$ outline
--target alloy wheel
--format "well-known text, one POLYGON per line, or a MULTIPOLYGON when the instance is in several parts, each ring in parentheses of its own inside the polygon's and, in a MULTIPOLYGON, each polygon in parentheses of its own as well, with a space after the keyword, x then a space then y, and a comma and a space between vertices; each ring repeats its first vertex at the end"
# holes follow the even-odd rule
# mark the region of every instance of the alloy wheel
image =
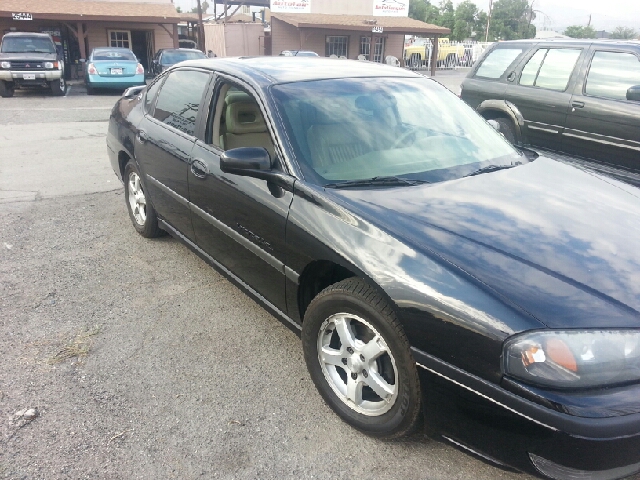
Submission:
POLYGON ((129 174, 128 187, 128 199, 130 208, 136 222, 139 226, 144 226, 147 217, 146 210, 146 199, 140 180, 140 178, 136 172, 132 172, 129 174))

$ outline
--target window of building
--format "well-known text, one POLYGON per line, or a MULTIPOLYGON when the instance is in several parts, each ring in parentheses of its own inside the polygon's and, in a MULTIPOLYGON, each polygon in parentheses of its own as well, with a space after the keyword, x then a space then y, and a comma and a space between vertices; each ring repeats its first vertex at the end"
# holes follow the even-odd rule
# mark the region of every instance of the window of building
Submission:
POLYGON ((522 48, 496 48, 486 56, 476 73, 476 76, 492 79, 499 79, 505 71, 522 52, 522 48))
POLYGON ((596 96, 614 99, 625 100, 627 91, 631 86, 640 85, 640 60, 633 53, 615 52, 609 52, 597 51, 594 55, 587 77, 585 92, 588 95, 596 96))
MULTIPOLYGON (((385 37, 375 37, 374 46, 374 50, 373 61, 379 63, 383 62, 384 58, 385 37)), ((362 36, 360 39, 360 54, 365 56, 365 60, 371 60, 370 55, 371 37, 362 36)))
POLYGON ((131 49, 131 36, 130 31, 108 30, 109 40, 109 46, 114 47, 131 49))
POLYGON ((348 44, 349 36, 327 36, 326 39, 325 56, 329 57, 332 55, 348 57, 348 44))
POLYGON ((369 60, 370 50, 370 37, 369 37, 364 36, 360 37, 360 55, 364 55, 366 60, 369 60))
POLYGON ((162 87, 158 96, 153 117, 160 121, 190 135, 194 135, 196 119, 203 94, 209 79, 209 74, 200 71, 190 70, 178 70, 169 74, 162 87))
POLYGON ((529 61, 523 70, 520 82, 521 85, 529 85, 551 90, 560 91, 566 90, 571 75, 574 69, 576 63, 582 51, 581 49, 541 49, 529 61))

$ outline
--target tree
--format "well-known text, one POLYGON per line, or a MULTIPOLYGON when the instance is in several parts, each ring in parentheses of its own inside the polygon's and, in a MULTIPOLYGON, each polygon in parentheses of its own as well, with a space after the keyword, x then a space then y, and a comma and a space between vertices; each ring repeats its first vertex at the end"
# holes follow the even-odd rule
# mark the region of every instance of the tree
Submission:
POLYGON ((478 28, 478 18, 479 12, 477 6, 469 0, 465 0, 456 7, 455 14, 455 22, 451 37, 453 40, 462 41, 467 38, 471 37, 472 33, 478 28))
POLYGON ((637 37, 638 33, 632 28, 628 27, 618 26, 614 30, 609 38, 616 39, 633 39, 637 37))
POLYGON ((568 27, 564 32, 564 34, 572 38, 591 39, 596 37, 596 30, 592 27, 590 25, 588 26, 573 25, 568 27))
POLYGON ((439 15, 439 9, 428 0, 410 0, 409 11, 409 17, 417 20, 436 25, 440 25, 439 15))
POLYGON ((179 6, 177 6, 176 9, 177 13, 182 13, 181 7, 179 6))
POLYGON ((453 32, 455 25, 456 18, 455 17, 455 12, 453 4, 451 0, 442 0, 440 4, 440 21, 439 25, 448 28, 453 32))
POLYGON ((531 21, 535 14, 528 0, 496 0, 493 5, 490 28, 489 37, 495 40, 508 40, 534 37, 536 30, 535 26, 531 25, 531 21))

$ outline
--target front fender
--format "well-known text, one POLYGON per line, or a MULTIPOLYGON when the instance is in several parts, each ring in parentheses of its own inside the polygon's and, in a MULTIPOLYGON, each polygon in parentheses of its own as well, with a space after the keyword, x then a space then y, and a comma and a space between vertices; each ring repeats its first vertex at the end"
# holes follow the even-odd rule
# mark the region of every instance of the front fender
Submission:
POLYGON ((511 120, 514 126, 517 144, 523 146, 529 145, 529 142, 525 132, 525 121, 517 106, 510 102, 505 100, 485 100, 478 106, 476 110, 479 114, 488 119, 495 118, 495 116, 505 116, 511 120))

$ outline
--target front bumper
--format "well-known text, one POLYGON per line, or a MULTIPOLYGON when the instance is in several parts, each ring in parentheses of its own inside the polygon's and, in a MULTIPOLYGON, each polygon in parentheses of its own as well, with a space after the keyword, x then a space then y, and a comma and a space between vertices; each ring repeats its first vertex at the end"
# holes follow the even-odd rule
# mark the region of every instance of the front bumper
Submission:
POLYGON ((416 349, 411 350, 419 367, 425 393, 425 422, 430 435, 440 438, 496 464, 552 478, 563 479, 571 478, 608 480, 626 477, 640 470, 640 413, 602 417, 588 417, 572 415, 543 406, 416 349))
POLYGON ((31 83, 41 83, 45 81, 47 82, 55 80, 59 80, 62 76, 62 70, 36 70, 32 71, 14 70, 0 70, 0 81, 13 81, 26 84, 31 83))

